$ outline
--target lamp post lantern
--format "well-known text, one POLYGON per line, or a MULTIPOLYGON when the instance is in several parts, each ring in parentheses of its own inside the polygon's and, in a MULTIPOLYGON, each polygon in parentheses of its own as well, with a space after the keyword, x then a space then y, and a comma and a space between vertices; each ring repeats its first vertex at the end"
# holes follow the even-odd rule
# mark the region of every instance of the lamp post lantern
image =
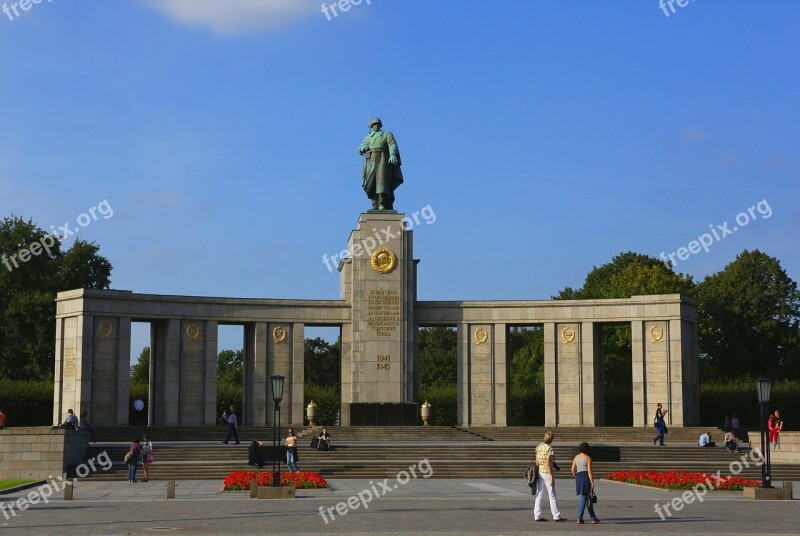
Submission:
POLYGON ((273 478, 272 487, 280 487, 280 459, 277 455, 278 451, 278 434, 280 427, 280 403, 282 399, 285 376, 275 375, 270 377, 274 402, 273 431, 273 478), (277 471, 276 468, 276 461, 277 463, 277 471))
POLYGON ((771 387, 772 381, 766 377, 761 377, 756 380, 758 399, 760 405, 761 437, 761 442, 762 464, 761 468, 762 476, 762 488, 771 488, 771 472, 770 449, 768 438, 766 438, 765 419, 770 398, 771 387))

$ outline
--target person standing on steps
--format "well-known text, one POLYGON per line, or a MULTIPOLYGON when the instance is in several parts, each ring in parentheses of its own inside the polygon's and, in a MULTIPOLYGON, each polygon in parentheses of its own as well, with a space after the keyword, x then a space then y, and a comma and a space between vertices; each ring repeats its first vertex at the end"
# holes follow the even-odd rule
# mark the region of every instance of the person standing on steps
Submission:
POLYGON ((238 424, 238 420, 237 416, 235 412, 235 407, 231 404, 228 419, 229 428, 228 433, 223 443, 227 445, 232 436, 234 438, 237 445, 240 444, 239 436, 237 430, 238 424))
POLYGON ((668 431, 664 418, 668 412, 668 410, 662 410, 662 404, 658 402, 654 420, 654 426, 656 430, 656 436, 652 439, 654 446, 658 441, 661 446, 665 446, 664 440, 664 436, 668 431))
POLYGON ((143 441, 141 444, 141 452, 143 465, 144 477, 143 482, 149 482, 149 465, 154 462, 153 449, 153 445, 146 434, 143 437, 143 441))

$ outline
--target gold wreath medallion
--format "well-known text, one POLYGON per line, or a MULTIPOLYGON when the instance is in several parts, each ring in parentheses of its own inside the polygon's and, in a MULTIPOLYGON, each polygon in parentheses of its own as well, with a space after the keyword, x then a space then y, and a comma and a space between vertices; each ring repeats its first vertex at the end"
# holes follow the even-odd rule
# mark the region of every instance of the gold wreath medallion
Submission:
POLYGON ((651 326, 650 330, 651 342, 659 342, 663 340, 664 334, 664 328, 660 325, 656 324, 656 325, 651 326))
POLYGON ((576 335, 575 329, 571 326, 568 326, 563 329, 561 333, 563 342, 569 344, 574 343, 576 335))
POLYGON ((111 322, 107 320, 102 320, 99 325, 100 337, 105 339, 112 338, 113 334, 113 326, 111 322))
POLYGON ((397 262, 397 257, 389 248, 380 248, 373 253, 371 257, 371 263, 374 270, 381 274, 387 274, 391 272, 395 269, 397 262))
POLYGON ((189 324, 186 328, 185 332, 188 340, 190 341, 194 341, 198 339, 200 335, 200 327, 196 324, 189 324))
POLYGON ((479 345, 484 344, 488 342, 489 335, 486 329, 481 327, 481 328, 476 329, 474 333, 474 337, 475 343, 479 345))
POLYGON ((273 341, 277 344, 282 344, 286 342, 287 336, 287 331, 283 326, 279 326, 274 329, 272 333, 273 337, 273 341))

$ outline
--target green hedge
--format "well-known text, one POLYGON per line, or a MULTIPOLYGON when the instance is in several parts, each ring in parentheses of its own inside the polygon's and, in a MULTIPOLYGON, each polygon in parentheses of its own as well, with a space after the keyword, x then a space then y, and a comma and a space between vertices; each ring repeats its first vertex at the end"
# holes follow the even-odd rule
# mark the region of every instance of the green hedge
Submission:
POLYGON ((36 426, 52 426, 54 402, 54 386, 52 381, 18 381, 2 379, 0 383, 0 406, 6 415, 5 425, 9 427, 36 426))
POLYGON ((317 407, 317 416, 315 425, 330 426, 335 425, 337 414, 340 408, 340 396, 338 390, 333 386, 321 386, 310 384, 304 385, 304 424, 308 424, 305 418, 305 407, 313 400, 317 407))
POLYGON ((512 387, 508 412, 508 426, 543 426, 545 417, 544 404, 544 388, 514 389, 512 387))

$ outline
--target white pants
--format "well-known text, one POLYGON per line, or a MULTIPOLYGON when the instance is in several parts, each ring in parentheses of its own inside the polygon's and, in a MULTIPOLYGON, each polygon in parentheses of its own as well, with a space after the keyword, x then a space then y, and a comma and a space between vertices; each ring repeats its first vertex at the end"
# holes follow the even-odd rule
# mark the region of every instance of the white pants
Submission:
POLYGON ((559 519, 561 515, 558 505, 555 486, 551 485, 551 473, 539 473, 537 481, 537 491, 535 501, 534 513, 535 519, 540 519, 542 516, 542 501, 546 492, 549 497, 551 512, 554 520, 559 519))

